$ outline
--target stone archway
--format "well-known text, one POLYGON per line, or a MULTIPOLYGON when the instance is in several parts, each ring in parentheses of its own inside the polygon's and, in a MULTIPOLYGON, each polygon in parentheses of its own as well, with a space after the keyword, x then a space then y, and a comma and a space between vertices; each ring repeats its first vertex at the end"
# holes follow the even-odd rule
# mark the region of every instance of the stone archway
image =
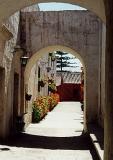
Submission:
POLYGON ((59 45, 54 45, 56 46, 49 46, 41 49, 34 54, 29 60, 26 66, 25 71, 24 78, 25 76, 24 81, 25 79, 25 85, 28 83, 31 70, 31 69, 33 66, 38 60, 40 58, 44 55, 50 52, 57 51, 55 50, 60 50, 71 54, 75 56, 79 59, 80 59, 80 60, 82 63, 84 67, 84 69, 85 67, 86 69, 85 64, 81 56, 79 55, 81 54, 79 54, 74 50, 68 47, 59 45))
MULTIPOLYGON (((25 90, 27 91, 28 84, 31 70, 33 66, 38 60, 39 58, 48 53, 51 52, 58 50, 60 50, 71 54, 77 57, 82 63, 85 69, 85 89, 84 87, 85 92, 84 96, 85 104, 85 111, 84 115, 85 113, 84 124, 84 129, 87 130, 87 126, 86 123, 96 120, 94 119, 96 114, 97 114, 97 110, 98 111, 96 107, 93 108, 91 105, 93 100, 90 96, 91 92, 90 93, 90 88, 92 80, 91 78, 90 78, 92 75, 92 73, 93 67, 94 66, 90 66, 91 65, 87 63, 89 62, 85 62, 83 57, 81 57, 81 55, 74 50, 68 47, 64 46, 57 45, 55 46, 49 46, 41 49, 34 54, 29 60, 26 66, 25 71, 24 77, 25 85, 25 90), (89 70, 88 68, 90 68, 91 69, 92 70, 89 70), (91 81, 89 80, 91 79, 91 81), (87 91, 87 95, 86 93, 87 91)), ((95 87, 92 87, 92 95, 93 97, 97 97, 95 90, 95 87)), ((93 77, 94 82, 97 76, 97 74, 94 74, 93 77)))
MULTIPOLYGON (((95 96, 94 101, 92 103, 94 102, 95 103, 94 106, 96 106, 97 107, 98 105, 97 105, 97 96, 95 96), (95 101, 95 98, 96 98, 96 101, 95 101)), ((8 16, 5 14, 10 13, 10 7, 8 8, 9 9, 9 11, 6 12, 6 13, 4 13, 4 15, 3 15, 5 19, 8 16), (6 17, 5 16, 6 16, 6 17)), ((98 117, 95 114, 94 116, 91 116, 91 113, 90 116, 91 118, 89 118, 89 121, 92 121, 93 118, 98 117)), ((78 53, 79 51, 78 48, 76 49, 76 46, 74 46, 74 44, 73 44, 73 47, 71 46, 73 49, 76 49, 78 53)), ((59 43, 59 44, 66 45, 67 47, 68 45, 66 45, 66 43, 63 43, 63 44, 62 43, 59 43)), ((91 106, 90 102, 89 104, 87 102, 88 106, 91 106)), ((90 93, 89 93, 87 91, 88 95, 90 95, 90 93)), ((87 113, 87 119, 88 119, 88 113, 87 113)), ((28 5, 26 2, 25 6, 28 5)), ((85 6, 86 4, 84 3, 84 5, 83 6, 85 6)), ((79 47, 80 50, 81 50, 81 47, 79 47)), ((4 5, 6 5, 4 1, 4 5)), ((90 67, 88 68, 89 71, 90 67)), ((74 4, 74 1, 73 1, 73 4, 74 4)), ((82 3, 81 3, 81 6, 82 6, 82 3)), ((52 44, 49 44, 49 45, 52 45, 52 44)), ((48 46, 48 45, 45 45, 45 46, 48 46)), ((88 80, 87 82, 89 83, 88 81, 90 81, 88 80)), ((95 88, 97 88, 97 86, 95 88)), ((30 5, 30 2, 29 5, 30 5)), ((12 5, 13 8, 13 5, 12 5)), ((96 51, 95 51, 96 54, 96 51)), ((1 10, 1 11, 3 11, 1 10)), ((41 46, 41 47, 43 47, 41 46)), ((93 97, 92 98, 93 99, 93 97)), ((96 112, 95 113, 96 114, 96 112)), ((10 1, 11 2, 11 1, 10 1)), ((77 2, 77 1, 76 1, 77 2)), ((89 5, 90 6, 90 5, 89 5)), ((89 7, 90 8, 90 7, 89 7)), ((3 8, 2 8, 3 9, 3 8)), ((15 8, 16 9, 16 8, 15 8)), ((87 37, 87 36, 86 36, 87 37)), ((98 40, 97 40, 98 41, 98 40)), ((55 45, 55 44, 54 44, 55 45)), ((98 51, 97 51, 98 52, 98 51)), ((98 77, 98 76, 97 77, 98 77)), ((91 82, 90 83, 91 83, 91 82)), ((93 107, 93 106, 92 106, 93 107)), ((89 112, 89 111, 88 111, 89 112)))
MULTIPOLYGON (((21 46, 26 49, 27 53, 27 56, 31 57, 38 51, 42 48, 46 48, 48 46, 56 46, 54 45, 60 46, 58 45, 66 46, 76 51, 82 57, 87 69, 86 71, 88 74, 86 83, 87 97, 87 107, 87 111, 86 115, 87 123, 90 123, 98 120, 98 102, 99 96, 98 98, 99 78, 99 60, 101 52, 100 48, 101 40, 101 36, 100 32, 101 28, 101 20, 97 18, 94 14, 88 11, 79 12, 73 11, 75 12, 68 11, 64 12, 40 12, 23 14, 22 25, 23 34, 26 35, 23 40, 21 35, 21 46)), ((39 51, 39 55, 42 54, 39 51)))
MULTIPOLYGON (((112 119, 113 121, 112 115, 113 111, 112 110, 113 106, 112 108, 113 97, 108 95, 110 94, 111 95, 113 90, 113 88, 110 84, 108 80, 107 83, 107 100, 106 104, 109 104, 106 110, 107 111, 106 122, 107 125, 106 126, 105 131, 108 131, 104 134, 106 134, 106 136, 105 140, 107 145, 105 149, 106 150, 105 155, 105 160, 111 160, 113 156, 112 157, 113 149, 112 151, 113 140, 112 136, 113 130, 112 119)), ((113 80, 113 76, 111 75, 113 71, 113 69, 112 64, 113 66, 112 60, 113 46, 112 44, 113 32, 112 30, 113 26, 112 22, 113 16, 112 12, 113 8, 113 4, 112 0, 104 0, 106 3, 106 9, 107 19, 108 19, 107 23, 109 27, 107 29, 107 53, 109 54, 106 54, 107 62, 106 64, 107 68, 106 72, 112 84, 113 80)), ((24 0, 19 1, 19 5, 17 6, 18 1, 16 0, 11 0, 9 1, 3 0, 1 1, 0 10, 0 22, 3 22, 4 18, 5 19, 19 9, 37 2, 39 2, 38 0, 34 2, 32 1, 24 0)), ((103 0, 85 0, 81 1, 81 6, 85 7, 85 8, 89 9, 94 12, 100 17, 104 17, 104 18, 102 18, 105 22, 105 18, 104 4, 103 0)), ((77 5, 79 1, 74 1, 73 1, 73 3, 76 2, 77 5)), ((65 2, 69 2, 71 1, 67 1, 65 2)))
MULTIPOLYGON (((29 0, 31 1, 25 0, 20 0, 18 4, 18 0, 11 0, 9 1, 5 0, 1 2, 0 7, 0 22, 2 22, 14 13, 19 10, 23 8, 37 3, 46 2, 54 2, 51 0, 46 1, 44 0, 34 0, 36 1, 29 0)), ((71 4, 80 5, 80 6, 92 11, 93 12, 101 18, 104 22, 106 21, 105 14, 104 4, 103 0, 80 0, 82 1, 76 0, 56 0, 56 2, 71 3, 71 4)))
MULTIPOLYGON (((112 30, 113 26, 112 22, 113 16, 112 12, 113 8, 113 4, 112 0, 104 0, 105 1, 107 18, 107 25, 109 26, 107 29, 107 55, 106 53, 107 62, 106 64, 107 68, 106 72, 110 81, 111 83, 109 83, 109 81, 106 82, 107 86, 107 99, 106 104, 108 104, 108 106, 106 110, 107 114, 106 119, 106 126, 105 131, 107 131, 105 140, 107 145, 105 151, 106 149, 105 156, 105 160, 111 160, 113 156, 113 149, 112 151, 113 141, 112 135, 113 131, 113 127, 112 123, 113 119, 112 112, 113 114, 112 105, 113 99, 111 95, 112 95, 113 87, 110 85, 113 81, 113 77, 112 75, 113 69, 112 64, 113 66, 112 60, 113 46, 112 44, 113 32, 112 30)), ((33 2, 32 1, 24 0, 19 1, 19 5, 17 6, 18 1, 17 0, 13 1, 15 0, 6 1, 2 0, 1 2, 0 11, 0 22, 3 22, 3 20, 19 9, 29 5, 33 4, 33 2), (11 4, 12 2, 12 6, 11 4)), ((103 20, 105 20, 105 16, 104 5, 103 0, 86 0, 81 2, 81 6, 82 6, 91 10, 96 13, 99 17, 103 17, 104 16, 103 20), (85 3, 87 5, 82 5, 85 3)), ((34 3, 39 2, 38 0, 34 2, 34 3)), ((72 1, 75 2, 76 2, 77 5, 77 1, 72 1)), ((65 2, 69 2, 71 1, 67 1, 65 2)))

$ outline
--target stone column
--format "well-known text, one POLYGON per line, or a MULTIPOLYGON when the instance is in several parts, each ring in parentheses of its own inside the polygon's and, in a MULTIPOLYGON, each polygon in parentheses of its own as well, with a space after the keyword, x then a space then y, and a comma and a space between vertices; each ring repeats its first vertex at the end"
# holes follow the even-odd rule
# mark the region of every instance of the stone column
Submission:
POLYGON ((104 156, 104 160, 113 160, 113 0, 104 0, 105 4, 106 16, 106 54, 105 61, 106 65, 105 63, 106 69, 105 68, 106 79, 106 96, 105 109, 104 126, 104 131, 105 129, 104 135, 105 133, 104 140, 104 145, 105 151, 104 156))

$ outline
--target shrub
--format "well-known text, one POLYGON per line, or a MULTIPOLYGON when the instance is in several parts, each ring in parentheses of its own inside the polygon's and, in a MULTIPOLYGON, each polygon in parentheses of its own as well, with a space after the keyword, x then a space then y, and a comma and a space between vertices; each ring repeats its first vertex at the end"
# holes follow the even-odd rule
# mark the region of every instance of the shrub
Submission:
POLYGON ((50 96, 43 96, 36 98, 36 99, 33 103, 33 119, 32 117, 33 121, 34 122, 38 122, 43 118, 44 118, 45 115, 50 111, 58 104, 59 100, 59 95, 55 93, 54 95, 52 92, 50 96))

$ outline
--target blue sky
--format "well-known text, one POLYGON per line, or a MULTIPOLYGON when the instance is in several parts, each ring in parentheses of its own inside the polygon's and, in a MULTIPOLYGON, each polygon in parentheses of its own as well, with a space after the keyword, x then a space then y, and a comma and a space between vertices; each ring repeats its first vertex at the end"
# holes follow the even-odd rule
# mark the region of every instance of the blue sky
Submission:
POLYGON ((40 9, 40 11, 54 11, 67 10, 83 10, 84 8, 79 7, 79 6, 66 3, 61 3, 51 2, 49 3, 40 3, 38 4, 40 9))

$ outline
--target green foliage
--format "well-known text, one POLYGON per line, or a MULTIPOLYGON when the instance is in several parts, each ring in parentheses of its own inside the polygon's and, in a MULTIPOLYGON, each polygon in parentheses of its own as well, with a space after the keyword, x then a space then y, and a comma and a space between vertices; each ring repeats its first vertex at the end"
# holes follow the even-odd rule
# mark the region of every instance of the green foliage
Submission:
POLYGON ((33 107, 33 120, 31 121, 35 122, 39 122, 41 118, 41 113, 40 109, 34 106, 33 107))
POLYGON ((74 58, 69 57, 68 53, 67 53, 60 51, 56 51, 57 63, 57 68, 60 68, 61 73, 62 72, 64 67, 75 67, 70 64, 75 64, 75 62, 71 62, 70 60, 74 58))
POLYGON ((33 103, 33 113, 32 118, 33 122, 39 122, 43 117, 44 119, 44 117, 48 112, 49 111, 53 109, 57 104, 59 101, 59 95, 57 94, 52 94, 49 96, 43 96, 36 98, 36 99, 33 103))
POLYGON ((56 89, 56 85, 54 81, 54 80, 49 81, 51 80, 49 80, 48 86, 48 90, 52 92, 54 92, 58 89, 56 89))

